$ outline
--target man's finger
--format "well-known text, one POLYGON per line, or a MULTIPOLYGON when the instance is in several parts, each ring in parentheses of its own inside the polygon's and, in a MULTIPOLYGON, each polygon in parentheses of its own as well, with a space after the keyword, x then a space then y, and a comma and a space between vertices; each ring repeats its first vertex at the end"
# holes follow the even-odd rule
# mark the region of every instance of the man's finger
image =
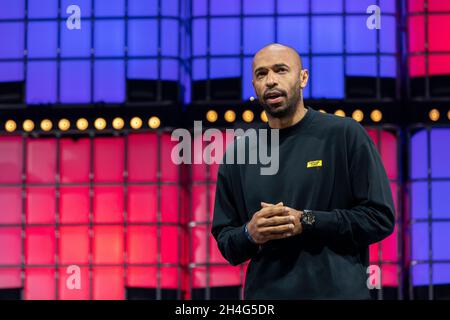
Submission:
POLYGON ((293 232, 295 227, 293 223, 289 224, 287 224, 276 226, 269 227, 265 227, 259 230, 259 233, 264 235, 268 236, 272 234, 291 233, 293 232))
POLYGON ((260 228, 264 227, 282 225, 292 223, 294 223, 295 219, 293 216, 287 215, 289 216, 274 216, 270 218, 263 218, 259 220, 258 219, 257 226, 260 228))
POLYGON ((279 215, 287 215, 289 214, 289 210, 282 206, 269 206, 271 207, 266 207, 261 209, 258 214, 261 217, 268 218, 272 216, 279 215))
MULTIPOLYGON (((263 208, 273 206, 273 204, 262 202, 261 203, 261 207, 263 208)), ((275 206, 281 206, 279 205, 283 206, 283 202, 278 202, 280 203, 275 204, 275 206)))

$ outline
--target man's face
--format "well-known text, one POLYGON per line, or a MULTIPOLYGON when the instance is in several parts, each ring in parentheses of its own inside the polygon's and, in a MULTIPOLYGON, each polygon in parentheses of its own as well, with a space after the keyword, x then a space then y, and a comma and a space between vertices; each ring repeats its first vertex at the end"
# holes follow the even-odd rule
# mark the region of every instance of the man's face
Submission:
POLYGON ((301 97, 301 88, 306 85, 307 77, 307 70, 301 70, 300 60, 293 52, 286 48, 280 47, 274 48, 265 48, 256 54, 253 63, 253 85, 258 98, 264 109, 270 115, 277 118, 282 118, 293 114, 301 97))

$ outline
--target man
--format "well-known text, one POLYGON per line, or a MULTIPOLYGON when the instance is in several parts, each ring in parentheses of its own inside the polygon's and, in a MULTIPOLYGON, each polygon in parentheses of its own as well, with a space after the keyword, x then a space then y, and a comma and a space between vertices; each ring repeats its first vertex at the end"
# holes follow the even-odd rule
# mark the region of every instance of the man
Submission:
POLYGON ((222 164, 219 169, 213 221, 211 231, 223 256, 234 266, 251 259, 247 271, 244 293, 244 299, 370 299, 367 286, 368 246, 385 238, 393 232, 395 219, 393 202, 388 179, 379 155, 371 139, 361 125, 352 119, 321 113, 303 104, 302 91, 308 80, 308 71, 302 68, 301 59, 294 49, 278 44, 272 44, 262 49, 255 55, 252 68, 254 89, 268 117, 268 130, 279 129, 279 171, 274 175, 261 175, 256 164, 222 164))

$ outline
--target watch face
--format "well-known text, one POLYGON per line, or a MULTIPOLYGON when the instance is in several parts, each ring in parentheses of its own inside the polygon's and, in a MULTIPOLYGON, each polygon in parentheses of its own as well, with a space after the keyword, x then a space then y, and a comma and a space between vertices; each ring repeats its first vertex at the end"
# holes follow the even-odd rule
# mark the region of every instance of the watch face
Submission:
POLYGON ((311 212, 307 211, 309 212, 304 212, 304 215, 302 221, 304 223, 310 225, 314 224, 315 220, 315 219, 314 215, 311 212))

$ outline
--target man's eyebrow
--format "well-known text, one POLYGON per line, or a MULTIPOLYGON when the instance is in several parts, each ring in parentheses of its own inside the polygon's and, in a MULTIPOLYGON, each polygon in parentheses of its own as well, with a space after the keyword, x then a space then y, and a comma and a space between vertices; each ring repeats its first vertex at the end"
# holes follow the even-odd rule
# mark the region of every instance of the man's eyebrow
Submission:
MULTIPOLYGON (((285 67, 289 69, 289 66, 283 63, 277 63, 279 64, 275 64, 270 67, 273 68, 278 68, 285 67)), ((260 67, 256 69, 255 69, 254 73, 258 73, 256 72, 269 68, 267 67, 260 67)))

